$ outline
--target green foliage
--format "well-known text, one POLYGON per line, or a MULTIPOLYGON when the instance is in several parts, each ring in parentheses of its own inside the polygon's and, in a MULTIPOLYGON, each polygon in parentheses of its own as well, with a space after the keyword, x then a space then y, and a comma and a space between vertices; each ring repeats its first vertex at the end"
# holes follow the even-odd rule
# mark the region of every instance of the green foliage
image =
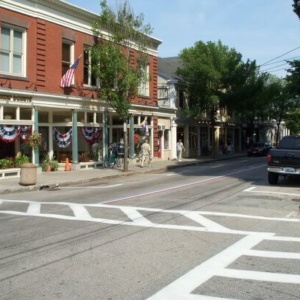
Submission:
POLYGON ((14 163, 15 167, 19 168, 19 166, 20 168, 22 164, 30 162, 30 161, 29 157, 25 155, 20 152, 16 155, 16 156, 14 160, 14 163))
POLYGON ((59 165, 58 161, 53 158, 50 158, 49 154, 46 154, 41 163, 42 170, 45 171, 47 168, 47 166, 50 166, 52 171, 57 171, 59 166, 59 165))
POLYGON ((202 118, 202 114, 204 111, 208 112, 210 119, 213 119, 215 112, 220 105, 223 98, 224 91, 230 90, 234 85, 235 74, 234 72, 239 69, 242 63, 241 58, 241 54, 237 53, 235 49, 230 49, 219 41, 216 43, 211 42, 205 43, 201 41, 195 43, 194 47, 183 49, 179 56, 181 63, 181 67, 179 67, 177 73, 183 80, 185 89, 189 97, 189 106, 192 107, 191 114, 196 118, 202 118))
POLYGON ((300 109, 295 109, 297 110, 292 111, 286 116, 285 121, 287 128, 290 129, 292 135, 293 134, 300 134, 300 109))
POLYGON ((144 25, 144 15, 135 16, 127 1, 119 5, 116 13, 108 6, 106 1, 102 0, 100 4, 103 11, 93 25, 93 29, 95 33, 99 38, 97 44, 91 48, 92 52, 92 70, 94 75, 99 79, 101 88, 99 95, 100 98, 108 102, 117 113, 119 118, 123 120, 127 119, 129 115, 130 103, 132 97, 137 96, 139 86, 143 81, 148 80, 143 72, 148 63, 148 59, 146 54, 147 46, 151 44, 149 36, 152 32, 150 25, 144 25), (103 34, 104 28, 110 33, 109 40, 107 35, 103 34), (130 48, 137 51, 135 54, 130 48))
POLYGON ((22 164, 30 162, 30 158, 20 152, 19 151, 15 158, 11 157, 9 157, 1 159, 0 160, 0 169, 15 168, 20 168, 22 164))
POLYGON ((2 169, 13 168, 14 166, 14 162, 12 158, 3 158, 5 159, 0 159, 0 169, 2 169))

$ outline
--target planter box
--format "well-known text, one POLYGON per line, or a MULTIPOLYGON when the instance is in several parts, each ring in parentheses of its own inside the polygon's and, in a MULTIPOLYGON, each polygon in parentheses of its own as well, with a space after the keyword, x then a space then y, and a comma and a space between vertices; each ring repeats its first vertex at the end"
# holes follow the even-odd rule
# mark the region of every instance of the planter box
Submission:
POLYGON ((20 172, 21 172, 20 168, 11 168, 7 169, 1 169, 0 172, 0 179, 11 178, 16 178, 20 177, 20 172))

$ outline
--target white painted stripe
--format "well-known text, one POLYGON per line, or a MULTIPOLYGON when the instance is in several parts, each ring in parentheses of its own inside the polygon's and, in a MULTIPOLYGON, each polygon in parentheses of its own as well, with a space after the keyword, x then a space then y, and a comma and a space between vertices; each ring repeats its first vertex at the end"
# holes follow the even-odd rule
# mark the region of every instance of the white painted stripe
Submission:
POLYGON ((136 210, 136 209, 128 207, 124 207, 120 208, 135 224, 138 224, 142 226, 153 226, 154 224, 143 216, 143 215, 136 210))
POLYGON ((28 214, 40 214, 41 212, 41 203, 37 202, 33 202, 29 203, 29 205, 27 211, 28 214))
POLYGON ((113 220, 98 218, 93 218, 89 219, 85 217, 79 217, 63 215, 49 214, 28 214, 23 212, 13 211, 0 211, 0 214, 7 214, 25 216, 43 217, 50 218, 59 219, 63 220, 82 221, 94 222, 98 223, 111 224, 115 225, 126 224, 122 221, 113 220))
POLYGON ((210 229, 211 230, 224 230, 225 228, 225 227, 202 216, 197 212, 195 212, 191 211, 184 214, 184 216, 200 224, 205 227, 210 229))
POLYGON ((285 216, 288 218, 297 218, 298 213, 296 212, 292 212, 287 215, 285 216))
POLYGON ((256 189, 256 187, 251 187, 249 188, 244 190, 244 192, 248 192, 254 190, 252 189, 256 189))
POLYGON ((69 186, 59 187, 59 189, 102 189, 111 188, 123 185, 124 184, 113 184, 115 185, 99 186, 84 186, 80 187, 76 186, 69 186))
POLYGON ((245 192, 260 193, 274 194, 279 195, 295 196, 300 197, 300 194, 292 193, 277 192, 265 191, 256 191, 248 190, 250 191, 245 190, 245 192))
POLYGON ((226 269, 222 269, 224 270, 219 270, 216 275, 217 276, 218 276, 241 279, 246 280, 254 280, 259 281, 276 282, 294 284, 300 284, 300 275, 295 275, 279 273, 268 272, 248 271, 242 270, 226 269))
POLYGON ((225 165, 221 164, 219 165, 211 166, 211 168, 218 168, 223 166, 225 165))
POLYGON ((92 219, 91 215, 89 213, 83 205, 73 204, 69 204, 69 206, 72 210, 76 218, 83 218, 88 220, 92 219))
POLYGON ((166 229, 188 231, 207 232, 222 233, 240 235, 257 235, 257 232, 245 231, 226 229, 228 228, 220 229, 210 229, 205 227, 193 226, 176 225, 166 224, 158 224, 144 221, 146 222, 133 221, 127 222, 114 220, 101 218, 90 218, 86 215, 78 216, 72 216, 52 214, 30 214, 22 212, 16 211, 0 211, 0 214, 5 214, 27 216, 42 217, 58 219, 64 220, 83 221, 93 222, 98 223, 120 225, 133 226, 137 226, 144 227, 166 229))
POLYGON ((179 295, 189 295, 194 290, 198 287, 205 282, 218 274, 223 274, 224 268, 225 268, 239 258, 241 252, 250 249, 258 244, 271 235, 259 234, 255 236, 249 236, 245 237, 239 241, 229 247, 220 253, 209 259, 200 265, 196 267, 178 279, 173 282, 148 299, 154 300, 171 299, 175 299, 179 295))
POLYGON ((275 236, 268 238, 268 240, 280 241, 293 242, 300 242, 300 238, 296 237, 288 237, 278 236, 275 236))
MULTIPOLYGON (((291 222, 300 222, 300 219, 281 218, 269 217, 258 216, 250 215, 239 214, 229 213, 218 212, 200 211, 193 211, 196 213, 203 215, 220 216, 231 217, 251 219, 254 219, 270 221, 291 222)), ((191 211, 179 210, 165 210, 156 208, 152 208, 138 207, 130 206, 130 207, 140 211, 144 211, 159 212, 179 214, 185 215, 191 211)), ((119 209, 123 208, 124 206, 115 205, 111 205, 103 203, 96 203, 92 204, 76 204, 81 205, 88 207, 118 208, 119 209)), ((29 203, 40 203, 35 201, 25 200, 10 200, 0 199, 0 201, 6 202, 29 203)), ((40 202, 41 204, 70 205, 70 202, 40 202)))
POLYGON ((158 190, 155 190, 147 192, 129 196, 110 200, 102 202, 100 203, 105 204, 110 203, 123 201, 136 198, 143 197, 159 193, 161 193, 178 189, 189 187, 195 185, 212 181, 216 180, 237 174, 245 172, 247 172, 254 169, 261 168, 261 166, 257 166, 255 167, 251 167, 246 169, 234 171, 235 172, 228 173, 224 175, 217 176, 202 180, 185 184, 175 186, 158 190))
POLYGON ((300 253, 283 252, 269 251, 252 250, 248 250, 243 253, 243 255, 249 256, 264 257, 271 258, 290 259, 299 259, 300 261, 300 253))

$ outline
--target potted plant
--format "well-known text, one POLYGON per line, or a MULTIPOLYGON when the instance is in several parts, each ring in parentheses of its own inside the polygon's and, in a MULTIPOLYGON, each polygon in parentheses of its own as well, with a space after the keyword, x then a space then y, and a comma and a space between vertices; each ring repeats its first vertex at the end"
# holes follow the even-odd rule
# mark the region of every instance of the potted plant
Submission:
POLYGON ((4 159, 0 159, 0 169, 2 169, 13 168, 14 166, 14 164, 13 159, 7 158, 2 158, 4 159))
POLYGON ((29 157, 25 155, 20 152, 18 152, 14 160, 14 164, 16 168, 20 168, 22 164, 27 163, 30 161, 29 157))
POLYGON ((89 162, 91 158, 89 153, 87 152, 83 152, 80 156, 80 161, 83 162, 89 162))
POLYGON ((51 162, 51 171, 57 171, 59 166, 59 164, 57 160, 52 159, 51 162))

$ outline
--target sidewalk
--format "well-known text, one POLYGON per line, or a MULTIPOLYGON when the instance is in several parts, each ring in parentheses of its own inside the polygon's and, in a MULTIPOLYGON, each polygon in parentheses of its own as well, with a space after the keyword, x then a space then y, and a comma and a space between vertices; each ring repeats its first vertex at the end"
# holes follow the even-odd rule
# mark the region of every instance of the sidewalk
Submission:
POLYGON ((190 158, 185 158, 181 163, 176 160, 153 160, 151 167, 146 165, 142 169, 139 162, 138 164, 135 160, 130 160, 128 168, 128 172, 123 172, 122 168, 107 169, 102 167, 93 169, 84 169, 76 171, 67 171, 43 172, 37 176, 37 181, 35 185, 25 186, 20 185, 20 178, 5 178, 0 180, 0 194, 17 193, 17 192, 34 191, 62 186, 73 185, 87 182, 96 181, 123 176, 132 176, 136 174, 160 173, 177 168, 189 165, 195 165, 202 164, 216 160, 223 160, 246 156, 246 153, 236 153, 232 154, 220 155, 214 159, 210 157, 190 158))

